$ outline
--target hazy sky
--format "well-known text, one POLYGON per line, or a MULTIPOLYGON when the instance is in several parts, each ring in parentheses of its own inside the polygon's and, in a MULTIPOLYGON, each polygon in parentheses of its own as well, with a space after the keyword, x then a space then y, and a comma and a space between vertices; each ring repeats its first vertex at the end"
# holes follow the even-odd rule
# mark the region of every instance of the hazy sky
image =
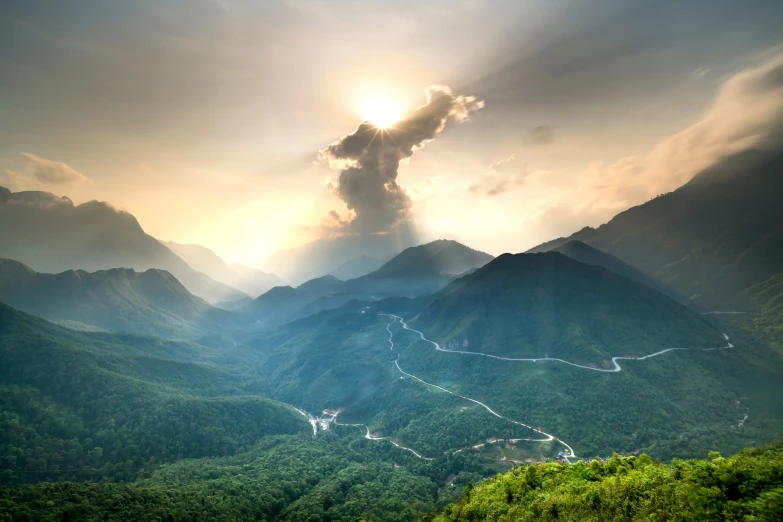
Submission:
POLYGON ((316 0, 70 1, 6 0, 0 4, 0 184, 15 190, 46 190, 81 202, 99 198, 133 213, 147 232, 161 239, 204 244, 231 261, 257 262, 275 249, 298 245, 324 234, 350 232, 347 202, 366 215, 379 205, 357 201, 350 191, 369 174, 386 181, 370 188, 383 199, 389 189, 395 196, 382 220, 367 218, 374 230, 397 214, 414 220, 424 238, 452 237, 492 254, 520 251, 548 239, 604 222, 618 211, 677 186, 717 156, 764 141, 783 113, 782 1, 524 1, 456 0, 426 1, 316 0), (401 139, 390 171, 388 148, 378 157, 354 151, 359 125, 370 110, 403 112, 418 109, 388 133, 401 139))

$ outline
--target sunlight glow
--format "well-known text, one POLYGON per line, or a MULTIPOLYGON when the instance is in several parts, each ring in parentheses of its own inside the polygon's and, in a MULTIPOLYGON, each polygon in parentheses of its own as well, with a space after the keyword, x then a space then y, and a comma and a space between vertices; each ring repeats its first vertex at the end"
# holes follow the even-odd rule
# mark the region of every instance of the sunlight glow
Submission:
POLYGON ((389 102, 385 100, 373 100, 364 104, 362 108, 362 114, 364 118, 372 123, 380 129, 384 129, 388 128, 398 121, 402 113, 400 109, 389 102))

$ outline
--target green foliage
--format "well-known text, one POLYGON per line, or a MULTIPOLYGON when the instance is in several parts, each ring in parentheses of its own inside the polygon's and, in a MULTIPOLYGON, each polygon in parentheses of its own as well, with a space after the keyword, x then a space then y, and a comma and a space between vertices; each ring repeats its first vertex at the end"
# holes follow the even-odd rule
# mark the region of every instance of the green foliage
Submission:
POLYGON ((260 437, 269 434, 307 432, 309 427, 301 416, 293 409, 260 396, 246 393, 236 379, 208 364, 194 361, 210 353, 197 345, 152 341, 132 337, 72 332, 0 305, 0 417, 3 437, 0 454, 0 482, 9 483, 49 480, 131 479, 144 469, 151 469, 158 463, 199 456, 229 455, 249 447, 260 437), (150 354, 158 348, 159 355, 150 354))
POLYGON ((193 295, 167 271, 152 269, 142 272, 120 268, 89 273, 82 270, 71 270, 56 274, 37 273, 19 262, 0 258, 0 301, 25 312, 83 330, 93 328, 114 331, 125 331, 168 338, 194 339, 209 333, 226 333, 243 326, 241 318, 230 312, 213 307, 200 298, 193 295))
POLYGON ((466 488, 463 498, 434 517, 424 518, 429 522, 486 521, 547 521, 554 520, 583 521, 645 520, 730 521, 778 521, 783 519, 783 444, 778 444, 747 450, 726 460, 713 452, 709 460, 673 461, 670 466, 653 461, 646 455, 626 457, 614 456, 604 463, 597 461, 586 463, 581 461, 574 465, 544 464, 521 467, 487 480, 474 488, 466 488))
POLYGON ((628 280, 599 266, 588 266, 558 253, 503 255, 475 272, 456 281, 434 296, 431 302, 410 323, 448 349, 483 352, 506 357, 542 358, 547 356, 587 365, 611 367, 611 356, 642 356, 670 347, 712 347, 726 345, 719 331, 700 315, 646 285, 628 280))

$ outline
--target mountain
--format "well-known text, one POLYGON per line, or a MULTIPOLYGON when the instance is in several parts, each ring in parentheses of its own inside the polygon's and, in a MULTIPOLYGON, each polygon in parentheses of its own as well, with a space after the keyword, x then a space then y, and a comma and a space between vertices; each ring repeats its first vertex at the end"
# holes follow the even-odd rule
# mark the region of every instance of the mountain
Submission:
POLYGON ((254 319, 257 326, 264 326, 283 323, 308 314, 303 310, 309 305, 322 298, 331 296, 342 287, 343 282, 330 274, 322 277, 308 281, 298 287, 280 286, 274 288, 237 310, 242 314, 249 315, 254 319))
POLYGON ((745 294, 746 289, 783 272, 783 192, 781 177, 783 169, 783 154, 779 151, 748 151, 730 157, 703 171, 679 189, 621 213, 599 228, 585 228, 567 238, 560 238, 533 248, 530 252, 548 251, 572 240, 578 240, 616 257, 667 284, 680 294, 714 309, 751 308, 756 305, 745 294))
POLYGON ((418 243, 415 233, 408 227, 401 227, 400 229, 388 234, 372 234, 330 237, 321 238, 301 246, 276 252, 264 263, 264 270, 280 275, 285 280, 296 286, 308 280, 332 273, 343 265, 364 255, 382 259, 388 259, 398 254, 403 250, 418 243))
POLYGON ((367 255, 362 255, 344 263, 329 273, 343 281, 360 277, 380 268, 385 262, 367 255))
POLYGON ((331 275, 309 281, 296 288, 278 287, 259 297, 252 303, 241 308, 241 312, 254 318, 260 324, 276 324, 341 306, 352 299, 375 300, 387 297, 417 297, 438 291, 457 276, 486 264, 493 257, 488 254, 474 250, 452 240, 438 240, 427 244, 408 248, 369 274, 343 282, 331 275))
POLYGON ((693 312, 666 296, 644 285, 624 278, 602 267, 586 265, 559 253, 552 252, 537 254, 504 254, 473 273, 455 281, 434 296, 432 300, 411 322, 429 337, 448 348, 482 352, 505 357, 560 358, 572 362, 610 368, 612 356, 640 356, 671 347, 718 347, 727 344, 720 332, 700 314, 693 312))
POLYGON ((0 186, 0 257, 17 260, 37 271, 50 273, 81 269, 89 272, 120 267, 142 270, 155 268, 168 271, 192 293, 209 302, 217 302, 241 299, 244 294, 197 271, 155 239, 144 232, 133 215, 102 202, 92 201, 77 205, 67 198, 59 198, 51 193, 28 191, 14 193, 0 186))
POLYGON ((645 451, 655 459, 687 458, 714 450, 731 453, 752 444, 775 440, 783 427, 782 379, 783 357, 775 341, 744 329, 753 317, 702 315, 641 284, 623 278, 600 267, 584 265, 557 253, 500 257, 443 290, 443 296, 350 303, 256 333, 238 350, 258 359, 251 364, 265 379, 269 396, 314 412, 326 408, 340 410, 340 422, 366 424, 372 433, 387 437, 426 456, 464 454, 476 446, 474 457, 509 467, 509 459, 525 462, 556 458, 562 443, 541 441, 542 437, 513 421, 536 427, 570 445, 580 458, 645 451), (565 360, 514 361, 481 355, 561 357, 565 360), (479 446, 490 438, 520 440, 506 444, 479 446), (483 335, 478 342, 463 342, 474 334, 483 335), (439 342, 444 352, 421 337, 439 342), (732 350, 720 330, 729 333, 732 350), (387 314, 402 316, 406 325, 387 314), (466 327, 455 336, 456 325, 466 327), (498 277, 507 263, 508 273, 498 277), (666 351, 669 347, 694 348, 666 351))
POLYGON ((188 263, 192 268, 207 275, 215 280, 237 289, 251 296, 257 296, 267 291, 273 287, 285 284, 281 279, 273 274, 269 274, 261 270, 248 267, 239 263, 229 265, 213 251, 203 246, 195 244, 184 244, 163 241, 162 243, 178 256, 188 263))
POLYGON ((304 418, 292 408, 257 395, 259 386, 237 377, 212 362, 219 354, 197 344, 128 335, 74 332, 0 304, 0 408, 3 418, 3 442, 0 453, 4 466, 3 481, 73 480, 76 474, 84 481, 85 475, 73 472, 85 469, 87 476, 130 480, 141 470, 157 462, 171 462, 182 458, 229 455, 249 448, 263 435, 311 431, 304 418), (35 469, 36 475, 29 477, 14 472, 35 469))
POLYGON ((573 240, 553 249, 554 252, 558 252, 584 264, 600 266, 619 275, 631 280, 644 284, 679 301, 684 299, 666 285, 622 261, 616 257, 605 253, 582 242, 577 240, 573 240))
POLYGON ((169 338, 184 338, 195 339, 211 333, 224 333, 241 327, 241 320, 235 314, 212 307, 203 300, 194 296, 168 272, 152 269, 140 273, 130 269, 114 269, 90 273, 80 270, 71 270, 56 274, 38 273, 18 262, 0 258, 0 301, 28 313, 53 321, 95 326, 108 331, 123 331, 169 338))
POLYGON ((348 281, 343 285, 342 292, 358 297, 383 297, 402 296, 415 297, 432 293, 439 290, 454 278, 484 265, 494 259, 491 255, 472 249, 453 240, 437 240, 427 244, 408 248, 373 272, 359 278, 348 281))

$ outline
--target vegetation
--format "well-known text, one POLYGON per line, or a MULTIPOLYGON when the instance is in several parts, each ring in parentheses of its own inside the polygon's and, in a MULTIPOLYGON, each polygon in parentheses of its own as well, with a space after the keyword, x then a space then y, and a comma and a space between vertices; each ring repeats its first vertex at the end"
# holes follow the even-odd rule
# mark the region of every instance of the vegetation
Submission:
MULTIPOLYGON (((375 461, 376 455, 363 455, 349 449, 334 436, 313 440, 306 436, 276 436, 262 438, 251 451, 230 458, 186 460, 159 468, 148 478, 127 484, 107 483, 51 483, 17 486, 0 491, 0 520, 165 520, 184 521, 318 520, 357 520, 364 518, 379 520, 407 521, 431 511, 437 504, 439 487, 430 478, 387 463, 375 461)), ((455 496, 444 496, 445 501, 453 500, 455 496)))
POLYGON ((556 357, 577 363, 598 366, 609 364, 610 357, 620 355, 645 355, 670 347, 713 347, 725 345, 724 337, 705 318, 645 285, 628 280, 599 266, 588 266, 558 253, 504 255, 475 272, 456 281, 434 296, 431 301, 410 323, 447 348, 488 353, 508 357, 556 357))
POLYGON ((241 318, 230 312, 215 308, 192 294, 167 271, 152 269, 142 272, 126 269, 112 269, 90 273, 80 270, 71 270, 56 274, 37 273, 25 265, 9 259, 0 259, 0 301, 28 313, 64 324, 88 325, 111 331, 124 331, 167 338, 194 339, 210 334, 224 334, 243 326, 241 318))
POLYGON ((152 340, 127 336, 73 332, 26 315, 0 304, 0 427, 3 435, 0 449, 0 479, 4 483, 45 480, 101 479, 127 480, 158 464, 188 457, 229 455, 250 447, 258 438, 268 434, 308 432, 309 427, 298 413, 289 407, 242 390, 243 383, 208 363, 195 361, 208 358, 211 352, 199 345, 152 340))
POLYGON ((616 455, 606 461, 579 462, 575 465, 545 464, 520 467, 475 486, 468 484, 459 502, 424 520, 430 522, 483 521, 548 521, 553 520, 588 521, 672 520, 685 521, 745 521, 778 522, 783 514, 783 445, 777 444, 746 450, 730 458, 724 458, 712 451, 709 460, 673 461, 669 466, 654 461, 647 455, 623 457, 616 455))
POLYGON ((783 155, 778 151, 754 151, 750 150, 727 158, 698 174, 691 181, 674 191, 620 213, 607 223, 595 229, 587 227, 567 238, 560 238, 538 246, 530 251, 548 251, 572 240, 579 240, 602 251, 615 256, 672 287, 676 291, 711 310, 752 310, 757 305, 745 295, 745 290, 783 271, 783 208, 780 204, 780 173, 783 166, 783 155))

